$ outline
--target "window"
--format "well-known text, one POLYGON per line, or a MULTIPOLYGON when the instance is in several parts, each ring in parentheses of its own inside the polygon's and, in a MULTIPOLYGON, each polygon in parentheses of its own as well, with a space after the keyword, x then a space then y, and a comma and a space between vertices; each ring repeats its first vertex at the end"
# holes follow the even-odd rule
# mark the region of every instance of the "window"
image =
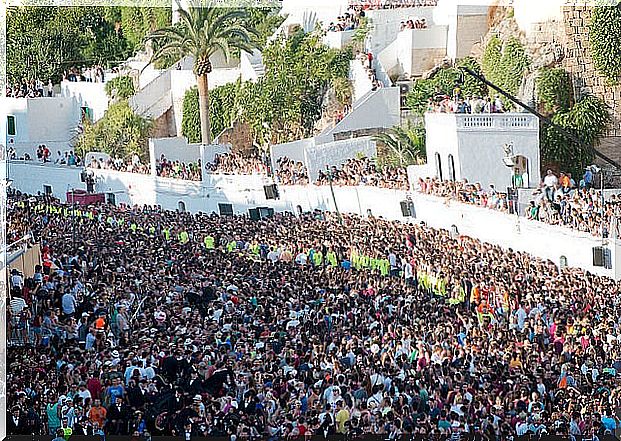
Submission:
POLYGON ((92 123, 93 122, 92 117, 92 110, 88 107, 81 107, 82 115, 82 122, 88 122, 92 123))
POLYGON ((436 152, 435 155, 436 167, 436 171, 437 177, 441 180, 443 180, 443 177, 441 159, 440 154, 436 152))
POLYGON ((7 134, 10 136, 15 136, 16 134, 16 125, 15 116, 11 115, 7 116, 7 134))
POLYGON ((449 178, 451 181, 455 181, 456 179, 455 170, 454 159, 452 154, 449 154, 448 157, 449 165, 448 163, 449 173, 449 178))
POLYGON ((44 194, 47 195, 52 195, 52 186, 50 185, 43 185, 44 194))

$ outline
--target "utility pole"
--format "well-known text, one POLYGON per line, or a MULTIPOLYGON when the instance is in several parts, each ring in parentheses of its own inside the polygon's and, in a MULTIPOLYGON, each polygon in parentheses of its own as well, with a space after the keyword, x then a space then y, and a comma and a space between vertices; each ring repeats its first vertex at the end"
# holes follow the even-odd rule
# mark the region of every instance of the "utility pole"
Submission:
POLYGON ((330 189, 335 209, 338 218, 340 223, 342 224, 342 218, 338 209, 338 207, 335 196, 332 179, 332 174, 330 169, 328 165, 326 165, 326 169, 328 177, 330 189))

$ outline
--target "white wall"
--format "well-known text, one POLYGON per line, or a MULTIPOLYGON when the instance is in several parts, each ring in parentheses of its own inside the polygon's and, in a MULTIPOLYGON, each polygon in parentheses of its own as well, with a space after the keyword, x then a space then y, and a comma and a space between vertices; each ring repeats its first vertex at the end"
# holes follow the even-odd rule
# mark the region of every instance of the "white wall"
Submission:
POLYGON ((362 100, 355 103, 352 111, 348 114, 334 127, 323 132, 317 137, 317 143, 322 143, 334 141, 334 135, 339 133, 371 128, 390 128, 400 123, 400 91, 399 87, 391 87, 389 88, 380 88, 369 94, 362 100))
POLYGON ((85 82, 75 82, 63 81, 61 84, 61 96, 75 98, 80 107, 87 107, 92 109, 93 122, 95 122, 102 118, 108 107, 108 97, 105 91, 105 83, 85 82))
POLYGON ((273 169, 277 169, 277 160, 282 157, 286 157, 294 161, 298 161, 303 163, 308 167, 307 155, 306 154, 308 148, 314 145, 314 138, 308 138, 292 142, 279 144, 270 146, 270 155, 273 169))
POLYGON ((14 145, 18 157, 27 151, 33 158, 38 144, 45 144, 53 151, 60 149, 64 151, 68 150, 81 118, 80 108, 74 98, 60 97, 47 97, 43 98, 0 98, 0 109, 2 109, 2 124, 6 127, 7 121, 6 116, 11 115, 15 116, 16 128, 16 136, 7 135, 6 146, 14 145))
POLYGON ((306 152, 307 158, 307 166, 311 182, 314 182, 317 178, 320 170, 325 170, 327 166, 339 166, 344 163, 349 159, 354 158, 359 154, 372 158, 377 155, 376 143, 369 137, 358 137, 360 138, 346 139, 325 144, 313 145, 309 145, 306 152))
POLYGON ((400 23, 409 19, 424 18, 430 27, 434 24, 433 17, 433 13, 434 7, 414 7, 410 8, 380 9, 366 11, 366 16, 371 19, 372 28, 369 39, 369 48, 374 55, 380 52, 396 39, 400 29, 400 23))
POLYGON ((533 115, 521 113, 491 114, 459 114, 429 113, 425 115, 426 135, 426 145, 428 161, 436 170, 435 152, 440 154, 444 179, 448 179, 448 155, 452 154, 454 158, 456 179, 467 179, 471 182, 479 182, 485 187, 493 183, 499 189, 511 186, 511 168, 505 166, 503 162, 504 153, 503 146, 508 143, 513 143, 513 155, 522 155, 529 159, 529 179, 531 186, 539 182, 540 157, 539 152, 539 124, 537 118, 533 115))
MULTIPOLYGON (((561 255, 566 256, 569 264, 603 275, 621 278, 621 265, 618 246, 613 250, 615 268, 611 270, 592 267, 592 248, 601 244, 600 240, 589 235, 557 226, 553 226, 482 208, 463 204, 417 193, 412 195, 416 219, 402 217, 399 202, 406 198, 407 192, 371 187, 342 187, 334 186, 336 204, 340 211, 365 215, 369 208, 374 216, 406 221, 424 221, 432 227, 449 229, 455 224, 459 232, 491 243, 531 253, 559 264, 561 255)), ((97 192, 115 193, 118 203, 139 204, 159 204, 168 209, 177 209, 179 201, 183 201, 189 211, 217 211, 219 202, 231 202, 236 213, 244 213, 254 206, 270 206, 276 209, 294 211, 298 204, 305 210, 318 209, 331 210, 335 208, 329 186, 279 186, 281 199, 266 201, 262 185, 270 181, 262 176, 236 176, 210 175, 207 183, 192 182, 105 170, 95 170, 97 192)), ((43 184, 52 185, 54 195, 64 200, 66 191, 72 188, 84 188, 79 175, 81 169, 18 163, 12 162, 9 171, 14 188, 30 193, 43 192, 43 184)))
POLYGON ((156 175, 156 165, 162 154, 170 161, 179 161, 186 163, 196 162, 200 158, 202 153, 200 144, 188 144, 186 138, 180 137, 174 137, 170 138, 153 138, 149 139, 149 154, 152 174, 156 175))
POLYGON ((369 77, 365 68, 360 60, 355 59, 350 61, 349 78, 352 84, 353 91, 352 96, 352 102, 355 103, 365 95, 371 91, 373 86, 371 79, 369 77))
POLYGON ((428 70, 434 67, 446 55, 447 37, 448 27, 444 26, 433 26, 426 29, 406 29, 400 32, 397 37, 397 61, 401 68, 401 73, 409 75, 420 76, 428 70), (430 51, 433 49, 438 49, 440 50, 430 51))
POLYGON ((331 21, 335 21, 337 17, 347 12, 349 5, 348 0, 314 0, 310 2, 307 0, 283 0, 280 15, 288 15, 285 26, 289 24, 300 24, 308 31, 312 30, 316 21, 322 22, 328 25, 331 21))
MULTIPOLYGON (((346 46, 351 40, 354 34, 355 30, 350 30, 346 31, 340 31, 336 32, 330 31, 326 32, 326 34, 323 39, 324 44, 331 48, 340 49, 346 46)), ((334 20, 336 22, 336 16, 334 20)))
POLYGON ((271 158, 274 169, 280 157, 286 157, 292 160, 302 162, 306 165, 310 181, 314 182, 317 178, 320 170, 325 170, 326 166, 341 165, 348 159, 355 158, 358 153, 370 158, 375 157, 377 153, 376 144, 370 137, 360 137, 318 144, 316 138, 309 138, 293 142, 271 146, 271 158))

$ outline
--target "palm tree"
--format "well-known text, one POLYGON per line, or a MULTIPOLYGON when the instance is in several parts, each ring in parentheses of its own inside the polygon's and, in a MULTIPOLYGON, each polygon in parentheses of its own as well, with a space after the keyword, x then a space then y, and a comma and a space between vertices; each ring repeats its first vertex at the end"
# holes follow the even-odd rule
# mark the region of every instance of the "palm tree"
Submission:
POLYGON ((156 30, 147 36, 147 41, 153 42, 156 49, 151 59, 152 63, 164 57, 172 55, 180 57, 191 55, 194 59, 193 71, 196 75, 199 95, 199 107, 201 126, 201 139, 203 144, 207 145, 211 143, 211 133, 209 113, 208 75, 212 70, 210 57, 219 51, 223 54, 226 60, 230 59, 231 50, 243 50, 251 52, 256 46, 256 31, 245 25, 247 17, 246 10, 239 8, 235 9, 218 7, 210 0, 188 0, 189 6, 186 10, 182 8, 180 0, 176 0, 178 6, 179 20, 175 25, 156 30))
POLYGON ((418 163, 420 160, 424 160, 426 156, 424 127, 420 126, 413 126, 408 123, 407 127, 395 126, 387 131, 374 136, 373 140, 382 144, 387 148, 388 161, 402 167, 418 163))

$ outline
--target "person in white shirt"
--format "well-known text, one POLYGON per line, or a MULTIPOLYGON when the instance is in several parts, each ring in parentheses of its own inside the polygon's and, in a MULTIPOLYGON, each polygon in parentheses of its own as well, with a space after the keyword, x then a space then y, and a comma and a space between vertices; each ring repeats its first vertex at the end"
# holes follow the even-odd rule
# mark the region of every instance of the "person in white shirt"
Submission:
POLYGON ((402 260, 403 264, 403 270, 404 278, 407 284, 409 285, 413 285, 414 278, 413 269, 411 264, 407 259, 403 258, 402 260))
POLYGON ((545 188, 545 192, 547 199, 551 201, 553 200, 555 188, 558 183, 558 179, 555 174, 551 170, 547 170, 546 176, 543 181, 545 188))
POLYGON ((23 278, 21 274, 16 270, 12 270, 11 283, 11 287, 12 289, 22 291, 24 284, 23 278))
POLYGON ((306 265, 308 257, 307 256, 304 252, 301 252, 296 256, 295 261, 296 263, 302 265, 306 265))
POLYGON ((272 262, 274 263, 278 261, 280 257, 281 251, 280 253, 280 249, 276 250, 272 249, 267 255, 267 259, 272 262))

